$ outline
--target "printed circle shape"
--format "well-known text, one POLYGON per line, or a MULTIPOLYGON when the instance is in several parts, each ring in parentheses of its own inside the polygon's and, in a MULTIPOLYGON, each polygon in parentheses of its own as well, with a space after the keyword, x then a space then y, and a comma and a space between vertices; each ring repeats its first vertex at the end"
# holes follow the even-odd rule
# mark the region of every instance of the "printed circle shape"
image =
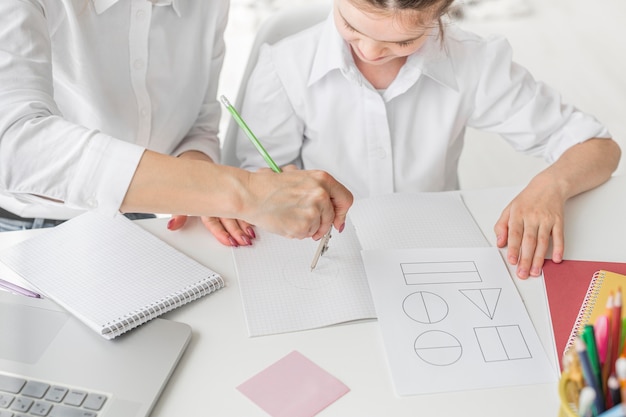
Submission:
POLYGON ((438 295, 431 292, 423 291, 419 291, 408 295, 403 302, 403 309, 406 315, 413 320, 423 324, 431 324, 440 322, 447 317, 449 310, 448 305, 444 299, 438 295))
POLYGON ((418 336, 415 341, 414 346, 417 356, 425 362, 432 365, 439 366, 446 366, 451 365, 458 361, 462 355, 463 349, 459 340, 451 334, 443 331, 434 330, 425 332, 418 336))

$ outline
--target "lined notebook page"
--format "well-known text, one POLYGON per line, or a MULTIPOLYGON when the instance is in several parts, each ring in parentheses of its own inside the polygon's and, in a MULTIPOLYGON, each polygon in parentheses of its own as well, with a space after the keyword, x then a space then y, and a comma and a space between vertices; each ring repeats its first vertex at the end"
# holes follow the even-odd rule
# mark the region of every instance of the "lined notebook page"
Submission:
POLYGON ((259 230, 254 245, 247 247, 240 247, 233 250, 249 334, 255 336, 310 329, 348 321, 376 317, 367 281, 360 256, 360 247, 352 226, 348 223, 343 233, 334 232, 330 240, 330 249, 320 259, 315 269, 311 272, 310 267, 318 243, 310 239, 298 240, 286 238, 259 230))
POLYGON ((0 252, 0 260, 14 270, 46 296, 52 299, 101 334, 104 327, 113 321, 164 313, 154 305, 165 304, 166 309, 171 309, 219 288, 223 285, 223 280, 218 274, 175 249, 121 215, 112 217, 92 212, 87 212, 44 233, 0 252))

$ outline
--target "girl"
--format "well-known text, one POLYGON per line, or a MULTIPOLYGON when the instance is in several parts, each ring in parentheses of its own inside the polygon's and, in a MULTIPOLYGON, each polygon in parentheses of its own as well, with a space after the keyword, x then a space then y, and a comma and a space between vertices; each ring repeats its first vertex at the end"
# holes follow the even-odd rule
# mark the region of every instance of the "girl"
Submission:
MULTIPOLYGON (((457 168, 466 128, 470 127, 498 133, 517 150, 544 157, 551 165, 535 177, 505 209, 495 226, 498 247, 508 246, 507 260, 516 266, 519 278, 539 275, 552 237, 552 260, 560 262, 563 255, 563 208, 566 200, 607 180, 618 164, 621 152, 607 130, 593 118, 562 102, 557 93, 531 77, 527 70, 512 62, 510 46, 501 38, 484 39, 442 22, 453 0, 334 0, 332 14, 326 22, 263 49, 247 87, 241 114, 278 164, 293 164, 306 169, 325 169, 346 185, 359 198, 385 193, 452 190, 458 188, 457 168)), ((237 155, 245 169, 262 168, 263 162, 244 136, 237 139, 237 155)))
MULTIPOLYGON (((199 216, 222 243, 235 246, 249 244, 254 236, 251 223, 286 236, 301 238, 309 236, 319 239, 332 225, 340 228, 353 196, 325 172, 292 172, 279 175, 256 174, 211 163, 219 158, 218 126, 221 110, 215 96, 224 54, 223 34, 229 7, 228 0, 200 1, 164 0, 1 0, 0 5, 0 230, 50 226, 87 210, 96 209, 111 212, 179 213, 199 216)), ((169 228, 178 229, 186 221, 183 215, 172 218, 169 228)))

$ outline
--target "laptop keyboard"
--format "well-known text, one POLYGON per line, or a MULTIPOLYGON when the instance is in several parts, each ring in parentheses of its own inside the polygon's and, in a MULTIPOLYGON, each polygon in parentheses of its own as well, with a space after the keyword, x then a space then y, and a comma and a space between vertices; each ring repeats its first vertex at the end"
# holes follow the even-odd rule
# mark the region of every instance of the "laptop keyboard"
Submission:
POLYGON ((102 394, 39 381, 0 373, 0 417, 30 417, 34 416, 57 417, 97 417, 105 404, 107 396, 102 394))

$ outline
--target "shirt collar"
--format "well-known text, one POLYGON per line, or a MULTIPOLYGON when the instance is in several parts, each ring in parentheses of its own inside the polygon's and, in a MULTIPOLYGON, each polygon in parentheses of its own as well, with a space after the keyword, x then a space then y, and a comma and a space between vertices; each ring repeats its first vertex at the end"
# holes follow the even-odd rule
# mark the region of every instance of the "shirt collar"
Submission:
POLYGON ((95 10, 97 14, 101 14, 113 5, 119 1, 120 0, 92 0, 95 10))
MULTIPOLYGON (((163 6, 167 6, 171 5, 173 9, 180 18, 182 14, 183 5, 182 7, 183 0, 148 0, 156 5, 163 6)), ((112 6, 121 0, 92 0, 95 10, 97 14, 101 14, 107 10, 112 6)))
POLYGON ((344 72, 349 71, 354 64, 348 45, 339 34, 336 29, 333 16, 333 12, 331 12, 324 24, 315 55, 308 83, 309 86, 318 81, 333 70, 338 69, 344 72))
MULTIPOLYGON (((445 48, 445 44, 441 43, 439 36, 430 36, 426 43, 415 53, 408 58, 397 78, 409 77, 416 81, 420 73, 456 91, 457 85, 453 67, 445 48)), ((340 35, 336 29, 333 17, 331 12, 325 23, 320 37, 308 82, 309 86, 318 81, 331 71, 337 69, 345 73, 350 72, 351 68, 355 66, 353 58, 350 52, 350 47, 340 35)), ((435 27, 433 31, 439 31, 435 27)))
POLYGON ((422 48, 414 54, 407 60, 407 64, 419 67, 424 75, 443 85, 448 87, 454 90, 458 89, 454 67, 447 50, 446 41, 442 42, 439 32, 439 28, 435 27, 432 34, 422 48))

